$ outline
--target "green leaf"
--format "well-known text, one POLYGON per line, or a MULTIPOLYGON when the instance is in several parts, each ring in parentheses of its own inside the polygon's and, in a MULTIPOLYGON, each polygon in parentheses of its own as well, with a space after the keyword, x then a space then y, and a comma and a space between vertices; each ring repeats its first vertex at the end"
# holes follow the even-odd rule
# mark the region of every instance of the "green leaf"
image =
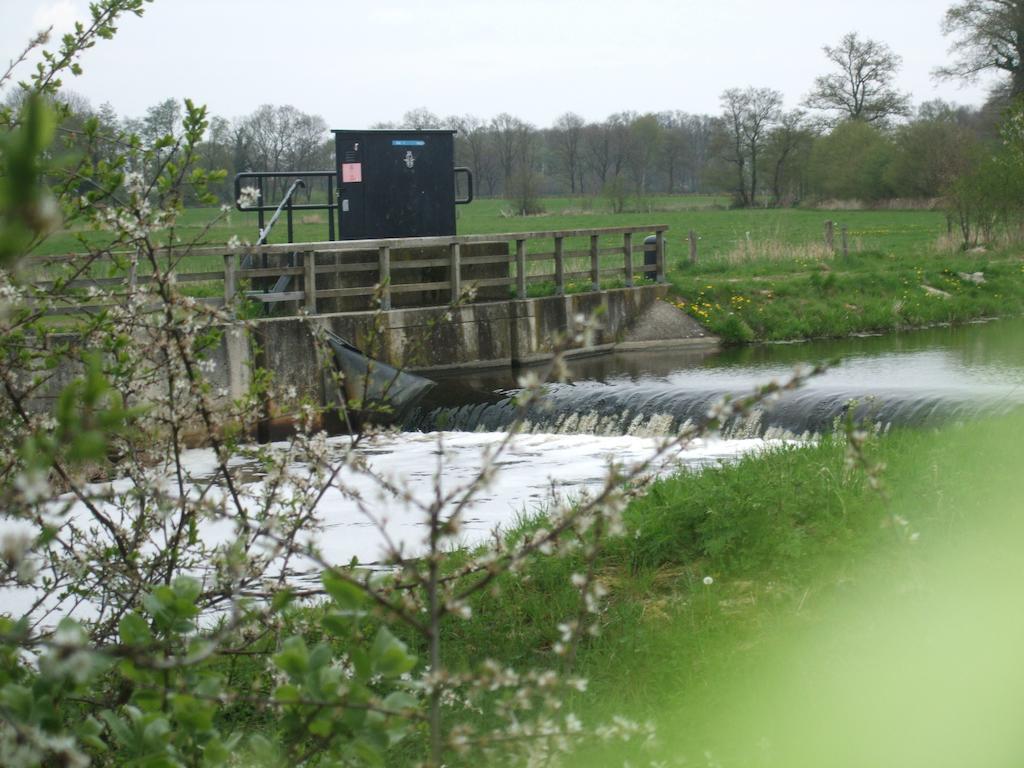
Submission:
POLYGON ((325 571, 322 578, 325 589, 339 607, 346 610, 355 611, 362 607, 366 601, 366 594, 362 589, 346 580, 340 578, 330 571, 325 571))
POLYGON ((179 576, 173 582, 172 587, 175 594, 178 598, 192 604, 198 599, 201 593, 201 584, 197 579, 187 576, 179 576))
POLYGON ((348 636, 352 626, 352 619, 350 615, 343 614, 339 612, 334 611, 328 613, 322 618, 321 623, 325 630, 331 634, 340 637, 348 636))
POLYGON ((332 652, 330 647, 324 643, 319 643, 314 647, 309 656, 309 667, 311 671, 315 672, 327 667, 332 662, 332 652))
POLYGON ((416 658, 407 652, 407 646, 395 637, 387 628, 382 626, 379 630, 370 651, 370 655, 373 663, 374 671, 387 677, 395 677, 409 671, 415 666, 416 658))
POLYGON ((332 730, 332 724, 331 720, 325 717, 318 717, 309 724, 308 731, 314 735, 324 737, 328 736, 332 730))
POLYGON ((301 637, 294 636, 286 639, 282 646, 282 650, 272 658, 278 668, 295 677, 305 674, 309 667, 309 655, 306 645, 301 637))
POLYGON ((204 765, 216 766, 225 764, 229 759, 231 755, 231 751, 229 747, 218 738, 213 738, 204 745, 203 751, 204 765))
POLYGON ((288 684, 277 687, 274 692, 274 699, 278 702, 284 704, 292 704, 298 702, 301 697, 299 688, 293 685, 288 684))
POLYGON ((373 667, 370 655, 365 649, 357 647, 349 648, 349 656, 352 662, 357 678, 361 680, 366 680, 373 675, 373 667))
POLYGON ((370 765, 379 766, 384 765, 383 755, 377 748, 363 739, 357 739, 353 746, 354 751, 360 760, 370 765))
POLYGON ((271 609, 275 612, 279 612, 288 606, 294 599, 294 592, 289 588, 285 588, 275 593, 271 602, 271 609))
POLYGON ((129 613, 124 616, 119 624, 119 632, 122 643, 131 646, 144 645, 149 644, 152 640, 152 634, 146 621, 138 613, 129 613))
POLYGON ((417 699, 407 692, 399 691, 395 691, 388 695, 384 700, 383 704, 385 709, 393 711, 415 710, 419 704, 417 699))

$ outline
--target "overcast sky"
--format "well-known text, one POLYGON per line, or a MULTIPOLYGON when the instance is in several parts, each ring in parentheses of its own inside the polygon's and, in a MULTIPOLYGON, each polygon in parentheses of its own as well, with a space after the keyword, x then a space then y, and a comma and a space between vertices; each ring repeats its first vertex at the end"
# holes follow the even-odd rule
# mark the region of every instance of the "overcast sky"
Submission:
MULTIPOLYGON (((808 91, 815 76, 829 70, 820 46, 835 43, 849 30, 888 43, 904 60, 896 85, 912 93, 915 103, 934 98, 979 105, 991 80, 964 87, 932 81, 930 70, 947 61, 948 41, 941 36, 940 21, 951 0, 761 0, 367 0, 155 0, 142 19, 126 18, 113 41, 101 41, 82 58, 85 75, 65 82, 96 105, 108 100, 121 115, 138 116, 150 105, 169 97, 189 97, 228 118, 246 114, 262 103, 289 104, 324 117, 332 128, 364 128, 377 121, 398 120, 406 110, 423 106, 440 115, 472 113, 485 118, 505 111, 544 127, 568 110, 595 121, 622 110, 718 113, 720 92, 729 87, 766 86, 783 91, 787 107, 794 107, 808 91)), ((87 0, 0 0, 0 61, 15 57, 33 31, 52 23, 64 30, 73 19, 87 17, 87 0)))

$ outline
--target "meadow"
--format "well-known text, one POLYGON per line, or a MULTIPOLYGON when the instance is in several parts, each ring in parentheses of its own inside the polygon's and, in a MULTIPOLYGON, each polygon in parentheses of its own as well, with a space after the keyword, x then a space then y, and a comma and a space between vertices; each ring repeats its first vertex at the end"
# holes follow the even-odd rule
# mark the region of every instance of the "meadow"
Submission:
MULTIPOLYGON (((725 196, 649 196, 624 213, 614 213, 602 198, 548 198, 543 201, 547 213, 526 217, 513 215, 506 200, 480 199, 457 209, 459 234, 489 234, 667 224, 667 273, 675 303, 728 343, 844 336, 855 333, 875 333, 986 317, 1016 315, 1024 311, 1024 265, 1020 249, 1011 243, 991 250, 962 251, 949 232, 945 213, 931 210, 729 209, 725 196), (834 249, 825 248, 825 221, 834 221, 834 249), (698 236, 697 260, 690 261, 688 235, 691 230, 698 236), (848 256, 841 254, 841 228, 847 230, 848 256), (982 281, 963 277, 981 272, 982 281)), ((258 233, 256 214, 233 211, 224 216, 212 209, 187 209, 170 235, 182 242, 224 243, 233 236, 253 242, 258 233)), ((74 252, 87 243, 102 243, 103 232, 65 231, 51 236, 39 251, 43 254, 74 252)), ((326 212, 296 212, 294 226, 295 242, 316 242, 327 238, 326 212)), ((198 257, 181 262, 181 272, 221 269, 219 257, 198 257)), ((189 290, 197 295, 220 295, 220 284, 191 283, 189 290)), ((586 272, 590 261, 584 256, 567 259, 566 272, 586 272)), ((585 237, 566 240, 565 250, 586 253, 585 237)), ((553 293, 553 284, 540 282, 529 287, 533 296, 553 293)), ((271 243, 286 241, 286 228, 282 219, 270 237, 271 243)), ((551 251, 551 243, 541 240, 529 242, 531 252, 551 251)), ((622 257, 603 255, 603 267, 621 266, 622 257)), ((579 280, 569 285, 569 291, 589 290, 589 281, 579 280)), ((531 273, 551 271, 544 262, 530 262, 531 273)), ((605 288, 622 286, 622 276, 604 281, 605 288)), ((108 267, 93 276, 115 275, 108 267)), ((638 251, 633 263, 643 261, 638 251)))

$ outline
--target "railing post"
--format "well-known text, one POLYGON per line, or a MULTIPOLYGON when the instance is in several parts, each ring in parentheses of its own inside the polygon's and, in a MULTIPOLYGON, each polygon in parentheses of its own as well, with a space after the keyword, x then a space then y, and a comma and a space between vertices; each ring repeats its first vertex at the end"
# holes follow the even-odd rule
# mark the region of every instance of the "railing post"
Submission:
POLYGON ((335 241, 335 216, 338 203, 334 190, 334 176, 333 173, 327 177, 327 202, 328 228, 329 240, 335 241))
POLYGON ((380 308, 383 310, 391 310, 391 276, 390 271, 391 267, 390 250, 390 246, 381 246, 378 250, 379 272, 380 300, 380 308))
POLYGON ((834 222, 831 220, 827 220, 824 225, 824 237, 825 245, 828 251, 832 252, 834 248, 834 222))
MULTIPOLYGON (((656 263, 656 283, 662 283, 666 282, 666 268, 665 239, 663 230, 655 233, 656 263)), ((649 273, 646 274, 649 278, 649 273)))
POLYGON ((303 255, 304 283, 304 291, 305 309, 310 314, 316 314, 317 310, 316 293, 316 260, 315 253, 306 251, 303 255))
POLYGON ((591 235, 590 240, 590 253, 591 265, 590 269, 591 285, 593 291, 600 291, 600 273, 599 246, 599 235, 591 235))
POLYGON ((849 254, 848 247, 848 228, 845 224, 841 226, 841 241, 842 255, 844 259, 848 258, 849 254))
POLYGON ((692 228, 689 232, 689 260, 691 264, 696 264, 698 259, 698 235, 692 228))
POLYGON ((526 241, 522 239, 516 239, 516 258, 517 280, 517 298, 524 299, 527 297, 526 284, 526 241))
POLYGON ((225 305, 228 305, 233 299, 237 291, 236 260, 234 253, 224 254, 224 299, 225 305))
POLYGON ((556 236, 554 239, 554 253, 555 271, 556 295, 565 295, 564 246, 564 238, 556 236))
POLYGON ((461 269, 460 244, 456 242, 449 245, 450 257, 450 273, 451 301, 454 305, 459 302, 461 298, 461 269))
POLYGON ((623 248, 626 286, 630 287, 634 286, 632 255, 632 233, 628 232, 623 235, 623 248))

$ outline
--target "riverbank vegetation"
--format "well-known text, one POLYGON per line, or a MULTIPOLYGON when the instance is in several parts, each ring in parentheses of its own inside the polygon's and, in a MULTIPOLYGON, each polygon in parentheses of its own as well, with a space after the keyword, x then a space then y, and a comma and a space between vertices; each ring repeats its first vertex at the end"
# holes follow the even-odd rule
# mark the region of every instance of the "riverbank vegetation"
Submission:
MULTIPOLYGON (((984 659, 987 632, 1003 627, 1002 611, 992 604, 1021 586, 1010 545, 985 549, 1005 533, 1021 531, 1018 433, 1024 421, 1015 418, 925 431, 906 430, 868 438, 861 454, 853 454, 844 438, 829 437, 816 444, 781 447, 720 467, 660 480, 625 511, 626 534, 608 544, 594 567, 610 593, 600 615, 601 634, 584 642, 575 660, 590 686, 564 705, 589 722, 619 714, 656 724, 659 738, 648 752, 639 739, 621 748, 603 745, 581 755, 575 765, 633 763, 701 764, 711 754, 716 765, 741 766, 770 749, 779 765, 815 765, 811 755, 854 766, 857 760, 829 752, 851 717, 862 729, 851 739, 882 762, 887 749, 920 756, 915 765, 941 753, 935 735, 959 716, 976 723, 975 699, 960 700, 951 690, 927 700, 945 675, 961 680, 995 663, 984 659), (992 564, 980 580, 994 592, 970 597, 995 610, 960 636, 957 615, 932 615, 931 609, 949 599, 960 604, 979 575, 970 571, 987 552, 992 564), (871 700, 844 702, 838 689, 870 658, 881 664, 857 690, 871 700), (930 623, 927 638, 887 632, 901 610, 930 623), (786 700, 787 712, 771 714, 770 685, 806 691, 808 701, 786 700), (943 718, 933 725, 916 718, 901 726, 899 709, 910 703, 943 718), (891 724, 860 707, 879 707, 895 719, 891 724), (909 686, 917 675, 934 676, 920 691, 909 686), (903 666, 903 677, 887 681, 882 670, 903 666), (816 691, 808 674, 822 674, 816 691), (851 604, 866 615, 847 612, 851 604), (964 594, 954 585, 963 578, 964 594)), ((571 575, 586 568, 581 558, 541 558, 503 585, 501 598, 482 596, 473 603, 473 620, 453 625, 448 647, 456 667, 484 654, 502 663, 557 664, 558 619, 572 602, 571 575)), ((1016 695, 1009 678, 991 691, 1004 702, 1016 695)), ((1009 646, 999 642, 999 659, 1022 671, 1009 646)), ((1008 724, 997 736, 1010 739, 1014 727, 1008 724)), ((1019 617, 1007 620, 1019 632, 1019 617)))

